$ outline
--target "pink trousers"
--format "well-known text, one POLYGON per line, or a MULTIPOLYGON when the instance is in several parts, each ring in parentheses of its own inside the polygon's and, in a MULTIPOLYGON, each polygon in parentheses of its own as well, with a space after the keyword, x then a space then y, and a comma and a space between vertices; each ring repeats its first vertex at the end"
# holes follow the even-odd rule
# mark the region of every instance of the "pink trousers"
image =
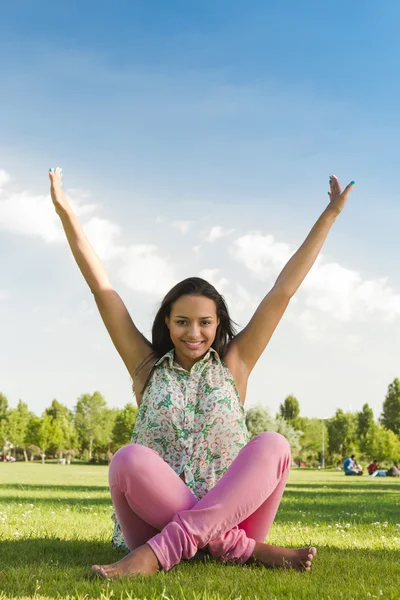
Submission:
POLYGON ((184 482, 162 458, 152 449, 136 444, 131 444, 118 450, 110 463, 109 480, 112 499, 126 543, 131 551, 146 543, 151 547, 165 572, 184 559, 191 559, 198 550, 208 546, 209 553, 223 561, 246 562, 252 554, 257 541, 264 542, 275 517, 285 487, 290 465, 290 446, 286 439, 278 433, 265 432, 252 439, 239 453, 221 479, 202 499, 198 500, 184 482))

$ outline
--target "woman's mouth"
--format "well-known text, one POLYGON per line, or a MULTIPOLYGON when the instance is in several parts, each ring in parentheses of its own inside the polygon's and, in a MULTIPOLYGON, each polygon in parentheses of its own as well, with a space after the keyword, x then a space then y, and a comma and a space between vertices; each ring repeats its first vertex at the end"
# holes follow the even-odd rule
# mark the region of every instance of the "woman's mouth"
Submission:
POLYGON ((183 340, 183 342, 188 349, 192 350, 196 350, 201 347, 204 342, 205 341, 192 342, 188 342, 190 341, 183 340))

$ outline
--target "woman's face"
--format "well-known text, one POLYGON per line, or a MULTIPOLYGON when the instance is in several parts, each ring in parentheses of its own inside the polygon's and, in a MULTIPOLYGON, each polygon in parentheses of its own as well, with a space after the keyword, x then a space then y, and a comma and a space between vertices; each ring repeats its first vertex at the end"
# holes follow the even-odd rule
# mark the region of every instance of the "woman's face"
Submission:
POLYGON ((217 317, 216 305, 214 301, 204 296, 194 295, 183 295, 172 305, 170 316, 166 318, 166 323, 170 331, 171 339, 175 347, 177 361, 185 368, 189 369, 205 354, 212 344, 215 338, 217 328, 219 324, 217 317))

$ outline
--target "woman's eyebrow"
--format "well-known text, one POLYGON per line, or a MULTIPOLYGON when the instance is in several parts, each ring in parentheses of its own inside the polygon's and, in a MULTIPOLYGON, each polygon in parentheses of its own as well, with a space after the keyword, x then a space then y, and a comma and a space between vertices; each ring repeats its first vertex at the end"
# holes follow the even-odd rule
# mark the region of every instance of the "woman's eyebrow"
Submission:
MULTIPOLYGON (((189 319, 188 317, 180 315, 177 315, 173 317, 176 318, 189 319)), ((201 317, 200 320, 208 319, 212 319, 214 317, 210 316, 206 316, 208 317, 201 317)))

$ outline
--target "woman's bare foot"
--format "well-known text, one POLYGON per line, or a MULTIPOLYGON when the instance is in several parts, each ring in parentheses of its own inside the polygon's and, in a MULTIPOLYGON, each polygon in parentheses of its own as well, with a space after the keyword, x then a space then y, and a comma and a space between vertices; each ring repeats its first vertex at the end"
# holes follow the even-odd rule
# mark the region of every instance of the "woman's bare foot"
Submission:
POLYGON ((284 568, 310 571, 312 561, 315 556, 317 551, 315 547, 309 547, 292 549, 274 546, 266 544, 257 541, 252 555, 248 563, 257 562, 272 568, 284 568))
POLYGON ((151 548, 146 543, 136 549, 116 563, 109 565, 96 565, 92 566, 92 572, 104 578, 110 579, 138 575, 136 574, 147 575, 151 575, 156 573, 159 569, 159 564, 156 556, 151 548))

